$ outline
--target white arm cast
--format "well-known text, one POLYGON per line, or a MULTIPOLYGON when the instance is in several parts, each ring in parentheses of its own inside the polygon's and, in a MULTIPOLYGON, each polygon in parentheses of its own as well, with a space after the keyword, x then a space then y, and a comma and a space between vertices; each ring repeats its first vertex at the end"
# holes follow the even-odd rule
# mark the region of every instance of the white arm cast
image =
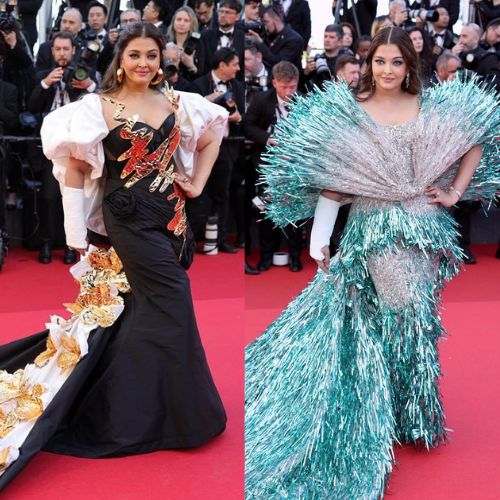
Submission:
POLYGON ((85 221, 84 200, 84 190, 82 189, 64 186, 62 194, 63 198, 64 220, 64 226, 66 237, 66 242, 69 247, 76 249, 86 249, 88 245, 87 238, 87 229, 85 221))
POLYGON ((324 261, 324 256, 321 250, 324 246, 329 246, 330 240, 338 213, 341 202, 333 200, 320 194, 315 211, 314 220, 310 240, 310 256, 317 260, 324 261))

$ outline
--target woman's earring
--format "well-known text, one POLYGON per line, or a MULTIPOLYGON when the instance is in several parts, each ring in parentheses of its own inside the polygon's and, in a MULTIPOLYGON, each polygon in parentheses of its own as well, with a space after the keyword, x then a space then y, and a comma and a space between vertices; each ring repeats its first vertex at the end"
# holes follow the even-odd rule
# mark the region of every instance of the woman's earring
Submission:
POLYGON ((152 85, 156 85, 160 83, 163 79, 163 71, 160 67, 157 72, 156 78, 150 82, 152 85))
POLYGON ((372 82, 371 80, 372 87, 375 87, 375 81, 373 75, 372 78, 372 82))
POLYGON ((408 89, 410 85, 410 75, 409 72, 406 76, 405 83, 405 87, 408 89))
POLYGON ((118 83, 120 83, 121 84, 123 80, 124 72, 123 74, 123 69, 121 67, 116 70, 116 75, 118 83))

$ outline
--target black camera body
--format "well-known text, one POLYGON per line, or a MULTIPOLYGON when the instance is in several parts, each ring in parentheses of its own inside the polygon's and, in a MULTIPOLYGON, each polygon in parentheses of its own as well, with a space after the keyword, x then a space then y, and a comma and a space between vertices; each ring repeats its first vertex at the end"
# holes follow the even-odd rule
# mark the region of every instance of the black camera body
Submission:
POLYGON ((164 63, 165 67, 165 78, 168 79, 174 77, 177 73, 178 75, 178 69, 173 60, 169 59, 165 59, 164 63))
POLYGON ((79 81, 83 81, 90 77, 90 72, 88 66, 84 62, 80 61, 77 62, 73 61, 64 69, 62 80, 67 87, 72 87, 71 83, 73 79, 79 81))
POLYGON ((260 21, 245 21, 243 26, 244 28, 245 33, 252 31, 259 35, 262 38, 265 34, 265 28, 262 22, 260 21))
POLYGON ((245 81, 247 91, 250 92, 258 91, 261 92, 268 90, 269 79, 267 75, 259 77, 255 76, 245 81))
POLYGON ((188 38, 184 44, 184 53, 187 55, 192 55, 195 50, 196 49, 198 44, 201 37, 200 33, 196 32, 193 32, 189 38, 188 38))
POLYGON ((223 94, 215 99, 213 102, 223 107, 231 114, 235 112, 237 110, 235 102, 235 97, 233 92, 232 91, 228 91, 223 94))

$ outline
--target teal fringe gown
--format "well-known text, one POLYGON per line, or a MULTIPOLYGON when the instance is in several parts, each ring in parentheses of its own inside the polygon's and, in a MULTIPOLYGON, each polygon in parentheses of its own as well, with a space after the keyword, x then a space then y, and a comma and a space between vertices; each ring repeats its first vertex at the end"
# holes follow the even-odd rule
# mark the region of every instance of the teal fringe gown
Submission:
POLYGON ((375 499, 383 497, 385 484, 394 462, 393 443, 413 443, 430 449, 446 439, 445 420, 439 390, 440 367, 437 344, 443 333, 438 310, 443 283, 457 274, 461 258, 454 221, 442 207, 429 204, 423 189, 433 182, 449 188, 458 166, 458 161, 473 145, 482 144, 483 158, 463 199, 493 200, 500 187, 498 128, 499 113, 494 93, 479 86, 474 80, 458 80, 423 91, 419 119, 397 126, 378 126, 356 103, 346 85, 334 84, 295 101, 289 119, 278 124, 278 145, 269 150, 263 170, 270 200, 268 216, 279 226, 312 216, 321 188, 350 194, 354 199, 337 258, 332 262, 329 275, 321 272, 246 351, 246 499, 375 499))

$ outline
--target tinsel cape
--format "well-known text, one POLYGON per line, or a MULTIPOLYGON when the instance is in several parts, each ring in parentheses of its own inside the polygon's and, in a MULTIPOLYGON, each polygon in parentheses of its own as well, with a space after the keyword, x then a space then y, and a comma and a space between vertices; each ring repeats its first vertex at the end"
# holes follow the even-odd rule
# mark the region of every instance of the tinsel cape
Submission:
POLYGON ((270 201, 265 215, 280 226, 312 217, 320 190, 325 189, 348 194, 395 201, 407 199, 423 193, 428 184, 436 182, 443 186, 450 185, 457 167, 457 162, 473 145, 482 144, 483 152, 482 159, 468 188, 462 199, 492 200, 500 189, 500 144, 499 140, 500 112, 495 91, 479 84, 475 78, 465 80, 458 77, 455 81, 434 85, 421 93, 421 107, 415 130, 413 178, 408 178, 386 168, 394 151, 382 127, 376 124, 358 104, 348 86, 344 82, 327 83, 323 91, 317 88, 306 96, 296 96, 287 119, 279 121, 275 130, 277 145, 269 147, 261 167, 261 180, 267 185, 266 198, 270 201))

